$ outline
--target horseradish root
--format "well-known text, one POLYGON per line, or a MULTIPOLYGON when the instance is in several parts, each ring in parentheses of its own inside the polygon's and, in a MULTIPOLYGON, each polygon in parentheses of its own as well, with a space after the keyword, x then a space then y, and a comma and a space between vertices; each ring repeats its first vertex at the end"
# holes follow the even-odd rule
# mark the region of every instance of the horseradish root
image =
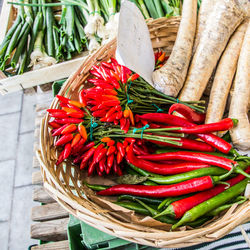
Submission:
POLYGON ((186 81, 180 95, 179 99, 183 101, 198 101, 201 97, 209 79, 230 37, 235 30, 238 26, 243 20, 245 15, 241 9, 238 4, 242 3, 235 0, 218 0, 215 5, 212 11, 207 20, 205 28, 200 38, 200 41, 197 48, 191 63, 187 77, 186 81))
POLYGON ((194 37, 195 33, 196 26, 197 0, 184 0, 182 12, 182 17, 177 36, 172 52, 168 60, 164 66, 160 69, 156 70, 153 74, 153 84, 156 89, 168 95, 176 97, 182 87, 185 80, 191 56, 194 37))
POLYGON ((227 99, 232 83, 235 72, 236 71, 237 63, 245 33, 247 28, 248 22, 245 22, 239 26, 231 38, 218 64, 211 91, 210 96, 208 107, 206 114, 206 119, 205 123, 212 123, 220 121, 222 119, 226 104, 227 99))
POLYGON ((205 25, 209 15, 211 12, 214 6, 215 2, 215 0, 202 0, 201 5, 199 11, 197 22, 196 32, 195 37, 193 48, 193 54, 194 54, 197 47, 199 43, 201 35, 203 32, 205 28, 205 25))
POLYGON ((250 126, 248 116, 248 105, 250 98, 250 59, 249 61, 250 55, 250 23, 248 23, 248 27, 246 32, 241 50, 237 67, 237 70, 234 83, 234 90, 232 96, 229 113, 229 117, 232 117, 238 119, 238 125, 230 131, 231 138, 233 143, 238 149, 243 150, 250 150, 250 126))

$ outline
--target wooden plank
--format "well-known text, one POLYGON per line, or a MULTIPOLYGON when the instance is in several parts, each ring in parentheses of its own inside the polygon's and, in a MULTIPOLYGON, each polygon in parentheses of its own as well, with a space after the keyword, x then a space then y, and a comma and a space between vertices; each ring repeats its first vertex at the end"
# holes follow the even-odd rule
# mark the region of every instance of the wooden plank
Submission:
POLYGON ((85 59, 88 52, 83 52, 82 56, 78 58, 68 61, 60 63, 44 68, 24 73, 25 74, 15 76, 1 80, 0 81, 0 93, 5 94, 17 91, 39 85, 43 84, 68 77, 77 70, 85 59))
POLYGON ((69 213, 64 209, 57 203, 53 203, 49 204, 36 206, 32 208, 31 217, 33 221, 47 221, 56 219, 60 219, 65 218, 69 216, 69 213))
POLYGON ((50 196, 49 195, 42 186, 41 188, 34 189, 33 192, 33 197, 32 195, 33 201, 35 201, 43 203, 52 203, 56 201, 50 196))
POLYGON ((31 247, 31 250, 69 250, 69 241, 67 240, 62 240, 64 241, 53 242, 49 243, 36 246, 31 247))
POLYGON ((67 238, 67 227, 69 219, 70 218, 66 218, 62 219, 54 220, 46 222, 41 222, 34 224, 31 225, 31 238, 34 239, 38 239, 46 241, 55 241, 66 240, 67 238))
POLYGON ((0 34, 0 44, 3 41, 6 34, 8 30, 12 25, 15 18, 15 7, 12 5, 7 3, 8 1, 9 0, 4 0, 2 4, 0 20, 1 25, 0 34))
POLYGON ((42 174, 41 176, 41 171, 35 171, 37 172, 33 172, 32 175, 32 184, 35 185, 39 185, 43 183, 42 174))

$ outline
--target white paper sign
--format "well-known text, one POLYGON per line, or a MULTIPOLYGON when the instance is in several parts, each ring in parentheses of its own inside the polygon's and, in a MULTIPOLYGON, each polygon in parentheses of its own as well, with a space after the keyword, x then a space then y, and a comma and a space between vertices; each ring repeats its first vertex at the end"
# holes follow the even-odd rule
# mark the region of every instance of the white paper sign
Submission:
POLYGON ((142 77, 148 82, 152 85, 152 73, 154 69, 155 64, 154 59, 154 54, 150 37, 149 31, 144 18, 140 11, 135 4, 129 1, 123 1, 121 6, 119 22, 116 57, 119 63, 129 68, 137 73, 142 77))

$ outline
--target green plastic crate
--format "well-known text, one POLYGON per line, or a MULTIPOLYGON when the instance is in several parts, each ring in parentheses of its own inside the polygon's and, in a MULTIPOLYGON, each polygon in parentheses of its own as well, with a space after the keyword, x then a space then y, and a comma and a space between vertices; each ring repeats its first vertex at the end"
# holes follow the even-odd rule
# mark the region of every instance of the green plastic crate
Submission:
POLYGON ((70 215, 70 220, 68 226, 68 237, 70 250, 77 250, 82 249, 97 250, 95 249, 102 250, 114 249, 125 250, 152 250, 157 248, 155 248, 141 245, 127 241, 105 233, 94 228, 70 215))

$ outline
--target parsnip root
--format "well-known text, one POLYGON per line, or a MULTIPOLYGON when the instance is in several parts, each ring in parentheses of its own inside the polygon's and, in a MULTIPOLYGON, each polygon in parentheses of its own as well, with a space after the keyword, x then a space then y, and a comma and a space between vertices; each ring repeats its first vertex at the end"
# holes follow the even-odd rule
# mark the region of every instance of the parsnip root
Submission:
POLYGON ((208 107, 206 114, 206 119, 205 123, 212 123, 220 121, 222 119, 226 104, 227 99, 236 69, 238 60, 244 37, 248 25, 247 21, 239 26, 231 38, 223 54, 217 67, 216 72, 212 86, 208 107))
POLYGON ((192 48, 194 39, 196 24, 197 0, 184 0, 182 12, 182 17, 177 36, 173 49, 169 58, 165 65, 161 69, 157 70, 153 74, 153 84, 156 89, 168 95, 176 97, 182 87, 185 80, 192 52, 192 48))
POLYGON ((250 98, 250 38, 250 23, 248 23, 248 27, 246 32, 241 50, 237 67, 237 70, 234 83, 234 90, 232 96, 229 113, 229 117, 238 119, 238 125, 230 131, 231 138, 233 143, 238 149, 243 150, 250 150, 250 125, 248 117, 248 105, 250 98))
POLYGON ((205 29, 201 36, 200 41, 197 48, 191 63, 187 77, 186 81, 179 97, 180 100, 185 101, 198 101, 201 97, 209 79, 230 37, 235 30, 245 17, 245 13, 241 9, 238 4, 242 4, 240 1, 232 0, 217 0, 215 5, 212 11, 207 20, 205 29))

